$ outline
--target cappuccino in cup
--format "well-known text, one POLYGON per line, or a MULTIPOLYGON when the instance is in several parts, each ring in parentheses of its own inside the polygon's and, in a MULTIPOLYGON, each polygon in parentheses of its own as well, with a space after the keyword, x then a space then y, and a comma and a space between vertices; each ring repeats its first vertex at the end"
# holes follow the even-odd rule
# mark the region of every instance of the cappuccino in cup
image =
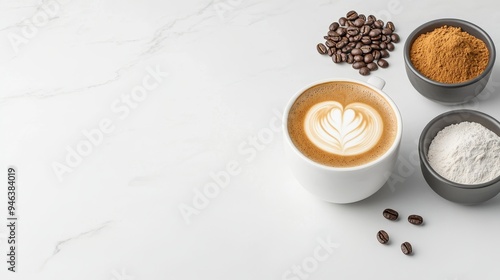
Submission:
POLYGON ((337 81, 318 84, 306 89, 295 101, 288 114, 287 129, 293 143, 301 153, 310 159, 320 164, 335 167, 353 167, 363 165, 378 158, 387 152, 394 142, 398 131, 397 118, 393 109, 386 99, 374 90, 362 84, 345 81, 337 81))

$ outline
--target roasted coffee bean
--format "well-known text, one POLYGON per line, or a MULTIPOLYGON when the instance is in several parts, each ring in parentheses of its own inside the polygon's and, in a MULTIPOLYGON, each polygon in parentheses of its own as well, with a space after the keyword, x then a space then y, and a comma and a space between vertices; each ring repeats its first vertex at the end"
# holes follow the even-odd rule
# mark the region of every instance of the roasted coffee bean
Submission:
POLYGON ((373 55, 370 53, 366 54, 365 54, 364 58, 364 62, 367 64, 371 63, 372 61, 373 63, 373 55))
POLYGON ((383 29, 384 23, 383 21, 379 19, 380 20, 377 20, 373 23, 375 27, 381 29, 382 27, 383 29))
POLYGON ((372 53, 374 57, 374 60, 379 60, 381 56, 381 54, 379 50, 374 50, 372 53))
POLYGON ((392 51, 393 51, 395 47, 393 43, 387 43, 387 50, 392 51))
POLYGON ((344 27, 340 27, 336 30, 336 34, 337 32, 339 36, 344 36, 346 33, 346 28, 344 27))
POLYGON ((365 20, 361 18, 358 18, 353 22, 354 26, 358 27, 362 27, 364 25, 365 21, 365 20))
POLYGON ((393 220, 397 220, 398 216, 399 215, 397 211, 396 211, 392 209, 388 208, 383 211, 383 215, 386 219, 393 220))
POLYGON ((423 222, 423 218, 419 215, 410 215, 408 218, 409 223, 416 225, 421 225, 423 222))
POLYGON ((377 239, 381 244, 385 244, 389 242, 389 236, 386 231, 382 230, 378 231, 377 235, 377 239))
POLYGON ((354 57, 351 53, 347 55, 347 60, 345 61, 349 64, 352 64, 354 61, 354 57))
POLYGON ((366 21, 366 16, 363 14, 359 14, 358 17, 360 19, 364 19, 362 20, 366 21))
POLYGON ((376 21, 376 17, 373 15, 369 15, 366 20, 365 24, 370 25, 371 25, 376 21))
POLYGON ((395 30, 395 26, 392 21, 388 21, 386 24, 386 28, 389 28, 393 33, 395 30))
POLYGON ((363 67, 359 69, 359 74, 364 75, 362 76, 366 76, 370 74, 370 72, 369 68, 365 67, 363 67))
POLYGON ((366 54, 371 52, 372 50, 372 48, 370 46, 366 45, 365 45, 360 48, 363 53, 366 54))
POLYGON ((347 43, 348 42, 346 42, 342 40, 342 41, 337 42, 335 47, 338 49, 340 49, 344 47, 347 43))
POLYGON ((357 55, 361 55, 363 53, 361 49, 357 48, 355 48, 351 51, 351 55, 352 54, 356 56, 357 55))
POLYGON ((332 48, 328 49, 328 55, 331 56, 335 54, 336 53, 336 49, 335 48, 332 48))
POLYGON ((339 23, 335 22, 334 22, 329 26, 329 30, 334 31, 338 29, 339 27, 339 23))
POLYGON ((374 62, 370 62, 372 63, 368 63, 366 67, 372 71, 374 71, 378 69, 378 67, 376 63, 374 62))
POLYGON ((344 17, 340 17, 342 18, 339 18, 338 22, 340 26, 345 26, 345 25, 347 21, 348 20, 344 17))
POLYGON ((372 49, 373 50, 379 50, 381 49, 379 44, 377 43, 373 43, 373 40, 372 43, 370 46, 372 49))
POLYGON ((337 31, 331 30, 329 31, 328 31, 327 35, 330 37, 336 37, 340 35, 336 32, 337 31))
POLYGON ((379 45, 380 47, 380 49, 386 49, 387 48, 387 44, 385 42, 381 42, 379 45))
POLYGON ((362 36, 362 34, 358 34, 353 37, 351 38, 353 38, 353 42, 357 42, 361 40, 362 36))
POLYGON ((368 36, 364 36, 361 38, 361 42, 366 45, 371 44, 371 38, 368 36))
POLYGON ((388 51, 386 50, 381 50, 380 53, 380 57, 383 58, 388 58, 390 55, 388 51))
POLYGON ((347 45, 341 49, 343 53, 350 53, 353 48, 354 47, 352 47, 348 45, 347 45))
POLYGON ((341 54, 342 53, 341 49, 337 49, 336 52, 337 54, 341 54))
POLYGON ((353 21, 349 20, 346 21, 346 26, 351 27, 355 26, 354 25, 353 21))
POLYGON ((348 43, 348 38, 346 37, 341 37, 341 41, 343 41, 347 43, 348 43))
POLYGON ((332 60, 334 63, 338 63, 342 62, 342 59, 341 54, 337 53, 337 54, 332 55, 332 60))
POLYGON ((391 35, 391 38, 392 42, 397 43, 400 41, 400 38, 398 34, 394 33, 391 35))
MULTIPOLYGON (((371 37, 372 42, 375 41, 379 41, 380 40, 382 35, 376 35, 378 36, 371 37)), ((378 28, 377 30, 379 30, 378 28)))
POLYGON ((359 32, 359 28, 354 26, 350 26, 352 27, 348 27, 347 30, 347 34, 351 36, 354 36, 358 34, 359 32))
POLYGON ((381 58, 382 59, 379 59, 377 63, 379 67, 380 66, 382 68, 386 68, 390 65, 389 64, 385 59, 381 58))
POLYGON ((360 69, 366 66, 367 65, 363 62, 361 61, 357 61, 355 62, 354 62, 352 67, 355 69, 360 69))
POLYGON ((333 42, 337 42, 341 40, 341 36, 337 35, 338 36, 330 36, 328 37, 329 39, 335 41, 333 42))
POLYGON ((401 244, 401 249, 403 253, 403 254, 408 255, 412 254, 412 246, 409 242, 405 242, 401 244))
POLYGON ((373 38, 374 37, 379 36, 381 34, 381 30, 379 29, 373 29, 369 32, 369 36, 373 38))
POLYGON ((382 28, 382 34, 387 35, 388 35, 392 34, 392 30, 388 28, 384 28, 383 30, 382 28))
POLYGON ((324 44, 320 43, 317 46, 317 51, 321 54, 323 55, 328 53, 328 49, 327 48, 324 44))
POLYGON ((345 53, 341 53, 340 56, 341 56, 341 60, 342 62, 346 62, 347 60, 347 54, 345 53))
POLYGON ((352 10, 348 12, 347 11, 346 18, 349 20, 354 20, 358 18, 358 13, 356 11, 352 10))
POLYGON ((392 41, 391 36, 386 36, 386 40, 385 38, 384 42, 389 43, 392 41))
POLYGON ((364 60, 362 59, 364 59, 362 55, 355 55, 354 58, 354 62, 359 62, 364 60))
POLYGON ((362 45, 363 47, 363 43, 361 42, 357 42, 355 46, 355 48, 361 48, 362 45))
POLYGON ((326 46, 330 48, 336 45, 336 44, 337 43, 332 40, 327 40, 325 43, 326 46))
POLYGON ((371 29, 370 26, 366 25, 363 25, 360 29, 360 33, 364 35, 368 35, 371 29))

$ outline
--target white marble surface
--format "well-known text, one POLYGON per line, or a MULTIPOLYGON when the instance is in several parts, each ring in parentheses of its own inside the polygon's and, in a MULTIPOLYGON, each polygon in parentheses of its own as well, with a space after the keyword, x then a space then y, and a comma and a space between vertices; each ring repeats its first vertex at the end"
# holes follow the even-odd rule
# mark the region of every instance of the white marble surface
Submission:
MULTIPOLYGON (((293 178, 284 161, 279 115, 291 95, 304 85, 327 77, 346 77, 366 80, 346 65, 335 65, 314 51, 330 23, 351 9, 392 19, 403 41, 414 28, 427 20, 444 17, 462 18, 482 26, 499 45, 500 33, 496 1, 430 1, 388 0, 366 1, 288 1, 228 0, 164 1, 0 0, 0 143, 1 181, 6 182, 7 165, 18 167, 18 273, 10 273, 4 260, 0 266, 1 279, 137 279, 437 279, 441 280, 498 279, 500 275, 497 263, 500 244, 500 196, 478 207, 460 206, 440 198, 426 184, 415 159, 417 139, 426 123, 439 113, 458 107, 478 109, 500 119, 499 103, 500 70, 496 65, 488 89, 468 105, 448 107, 426 100, 414 90, 405 76, 401 42, 390 57, 391 67, 374 73, 387 81, 385 89, 401 109, 405 128, 400 159, 392 181, 367 200, 349 205, 334 205, 312 198, 293 178), (211 175, 232 172, 223 189, 205 201, 194 201, 197 193, 214 181, 211 175), (386 206, 399 210, 404 219, 394 224, 382 218, 381 212, 386 206), (424 227, 414 227, 403 220, 411 213, 421 213, 427 221, 424 227), (386 229, 394 242, 386 247, 379 244, 374 237, 379 229, 386 229), (400 252, 399 243, 410 240, 416 253, 410 258, 400 252), (182 215, 180 209, 195 207, 190 216, 182 215), (85 131, 93 134, 93 143, 86 141, 85 131), (79 150, 86 155, 79 158, 69 152, 79 150)), ((6 259, 6 186, 0 193, 0 254, 6 259)))

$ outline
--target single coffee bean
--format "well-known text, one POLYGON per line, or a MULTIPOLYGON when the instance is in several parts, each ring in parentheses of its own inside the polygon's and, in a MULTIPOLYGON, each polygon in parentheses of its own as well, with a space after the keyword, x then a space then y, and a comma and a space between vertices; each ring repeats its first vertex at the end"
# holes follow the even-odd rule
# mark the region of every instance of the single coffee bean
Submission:
POLYGON ((368 63, 366 67, 372 71, 374 71, 378 69, 378 67, 376 63, 374 62, 370 62, 372 63, 368 63))
POLYGON ((379 29, 373 29, 369 32, 369 36, 373 38, 374 37, 379 36, 381 34, 381 30, 379 29))
POLYGON ((386 24, 386 28, 389 28, 393 33, 395 30, 395 26, 392 21, 388 21, 386 24))
POLYGON ((336 41, 335 43, 334 41, 329 39, 329 41, 328 39, 325 43, 326 46, 330 48, 336 45, 336 41))
POLYGON ((358 27, 362 27, 364 25, 365 21, 364 19, 358 17, 353 23, 354 23, 354 26, 358 27))
POLYGON ((346 33, 346 28, 344 27, 340 27, 336 30, 336 34, 337 32, 339 36, 344 36, 346 33))
POLYGON ((341 60, 342 62, 346 62, 347 60, 347 54, 345 53, 341 53, 340 56, 341 56, 341 60))
POLYGON ((354 57, 354 61, 356 62, 360 62, 364 60, 362 59, 364 59, 362 55, 355 55, 354 57))
POLYGON ((369 46, 373 49, 371 50, 379 50, 381 49, 379 43, 374 43, 372 40, 372 44, 369 46))
POLYGON ((342 40, 342 41, 337 42, 335 47, 338 49, 340 49, 344 47, 346 44, 347 46, 347 42, 346 42, 342 40))
POLYGON ((409 223, 416 225, 421 225, 423 222, 423 218, 419 215, 410 215, 408 218, 409 223))
POLYGON ((406 255, 408 255, 412 254, 412 246, 409 242, 405 242, 401 244, 401 248, 402 252, 406 255))
POLYGON ((349 64, 352 64, 354 61, 354 57, 351 53, 347 55, 347 60, 345 61, 349 64))
POLYGON ((359 74, 364 75, 362 76, 366 76, 370 74, 370 72, 369 68, 365 67, 363 67, 359 69, 359 74))
POLYGON ((358 17, 360 19, 364 19, 362 20, 366 21, 366 16, 363 14, 359 14, 358 17))
POLYGON ((331 56, 335 54, 336 53, 336 49, 335 48, 332 48, 328 49, 328 55, 331 56))
POLYGON ((392 30, 389 28, 386 28, 382 29, 382 34, 387 35, 388 35, 392 34, 392 30))
POLYGON ((354 26, 350 26, 352 27, 348 27, 347 30, 347 34, 351 36, 354 36, 358 34, 359 32, 359 28, 354 26))
POLYGON ((355 46, 355 48, 359 48, 357 49, 361 48, 362 45, 363 47, 363 43, 361 42, 357 42, 355 46))
POLYGON ((353 37, 351 38, 353 38, 353 42, 357 42, 361 40, 362 36, 362 34, 358 34, 353 37))
POLYGON ((339 27, 339 23, 335 22, 334 22, 329 26, 329 30, 334 31, 338 29, 339 27))
POLYGON ((336 52, 337 54, 341 54, 342 53, 341 49, 337 49, 336 52))
POLYGON ((366 45, 371 44, 371 38, 368 36, 364 36, 361 38, 361 42, 366 45))
POLYGON ((349 42, 347 37, 342 37, 341 40, 342 41, 346 42, 346 44, 349 42))
POLYGON ((382 230, 380 230, 379 232, 378 230, 377 236, 377 240, 382 244, 384 244, 388 243, 389 239, 389 236, 386 231, 382 230))
POLYGON ((386 49, 387 48, 387 44, 385 42, 381 42, 379 45, 380 47, 380 49, 386 49))
POLYGON ((363 25, 360 29, 360 33, 364 35, 368 35, 371 30, 370 26, 366 25, 363 25))
POLYGON ((338 63, 342 62, 342 59, 341 54, 337 53, 333 55, 332 56, 332 60, 334 63, 338 63))
POLYGON ((351 55, 352 54, 356 56, 357 55, 361 55, 363 53, 361 49, 357 48, 355 48, 351 51, 351 55))
POLYGON ((329 39, 335 41, 333 42, 337 42, 341 40, 343 38, 339 35, 335 36, 330 36, 328 37, 329 39))
POLYGON ((347 21, 348 20, 344 17, 340 17, 342 18, 339 18, 338 22, 340 26, 345 26, 345 25, 347 21))
POLYGON ((399 215, 397 211, 396 211, 392 209, 388 208, 383 211, 383 215, 386 219, 393 220, 397 220, 398 216, 399 215))
MULTIPOLYGON (((380 33, 379 35, 372 37, 371 38, 372 42, 375 41, 379 41, 380 40, 382 35, 380 33)), ((379 30, 378 28, 377 30, 379 30)))
POLYGON ((352 47, 348 45, 347 45, 341 49, 343 53, 350 53, 353 48, 354 47, 352 47))
POLYGON ((386 68, 390 65, 389 64, 385 59, 381 58, 382 59, 379 59, 377 63, 379 67, 380 66, 382 68, 386 68))
POLYGON ((382 27, 383 29, 384 23, 383 21, 379 19, 380 20, 377 20, 373 23, 375 27, 381 29, 382 27))
POLYGON ((323 55, 328 53, 328 49, 327 48, 324 44, 320 43, 317 46, 317 51, 321 54, 323 55))
POLYGON ((354 22, 351 20, 347 20, 346 22, 346 26, 351 27, 353 27, 354 26, 354 22))
POLYGON ((329 30, 327 35, 330 37, 335 37, 340 35, 335 31, 333 30, 329 30))
POLYGON ((373 55, 370 53, 366 54, 365 54, 364 58, 364 62, 367 64, 371 63, 372 61, 373 63, 373 55))
POLYGON ((365 24, 367 25, 371 25, 377 20, 375 16, 373 15, 369 15, 366 20, 365 24))
POLYGON ((398 34, 394 33, 391 35, 391 38, 392 42, 397 43, 400 41, 400 38, 398 34))
POLYGON ((352 67, 355 69, 360 69, 366 66, 366 64, 365 63, 361 61, 356 61, 358 62, 354 62, 352 67))
POLYGON ((380 53, 380 57, 383 58, 388 58, 390 55, 388 51, 386 50, 381 50, 380 53))
POLYGON ((354 20, 358 18, 358 13, 356 11, 352 10, 348 12, 347 11, 346 18, 349 20, 354 20))
POLYGON ((395 47, 393 43, 387 43, 387 50, 392 51, 393 51, 395 47))
POLYGON ((365 45, 360 48, 361 50, 364 54, 369 53, 373 50, 372 49, 371 46, 365 45))
POLYGON ((374 57, 374 60, 379 60, 381 56, 381 54, 379 50, 374 50, 372 53, 374 57))
POLYGON ((392 41, 391 36, 386 36, 386 40, 383 41, 386 43, 390 43, 392 41))

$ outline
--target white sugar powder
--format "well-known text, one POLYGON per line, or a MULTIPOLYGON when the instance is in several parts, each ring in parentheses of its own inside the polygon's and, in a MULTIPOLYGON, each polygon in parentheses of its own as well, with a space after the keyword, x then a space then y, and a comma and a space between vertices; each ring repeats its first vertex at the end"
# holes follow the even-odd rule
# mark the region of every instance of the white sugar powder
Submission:
POLYGON ((463 184, 478 184, 486 182, 500 176, 500 137, 480 124, 472 122, 463 122, 448 126, 441 130, 431 142, 428 153, 428 159, 430 164, 435 171, 446 179, 463 184))

